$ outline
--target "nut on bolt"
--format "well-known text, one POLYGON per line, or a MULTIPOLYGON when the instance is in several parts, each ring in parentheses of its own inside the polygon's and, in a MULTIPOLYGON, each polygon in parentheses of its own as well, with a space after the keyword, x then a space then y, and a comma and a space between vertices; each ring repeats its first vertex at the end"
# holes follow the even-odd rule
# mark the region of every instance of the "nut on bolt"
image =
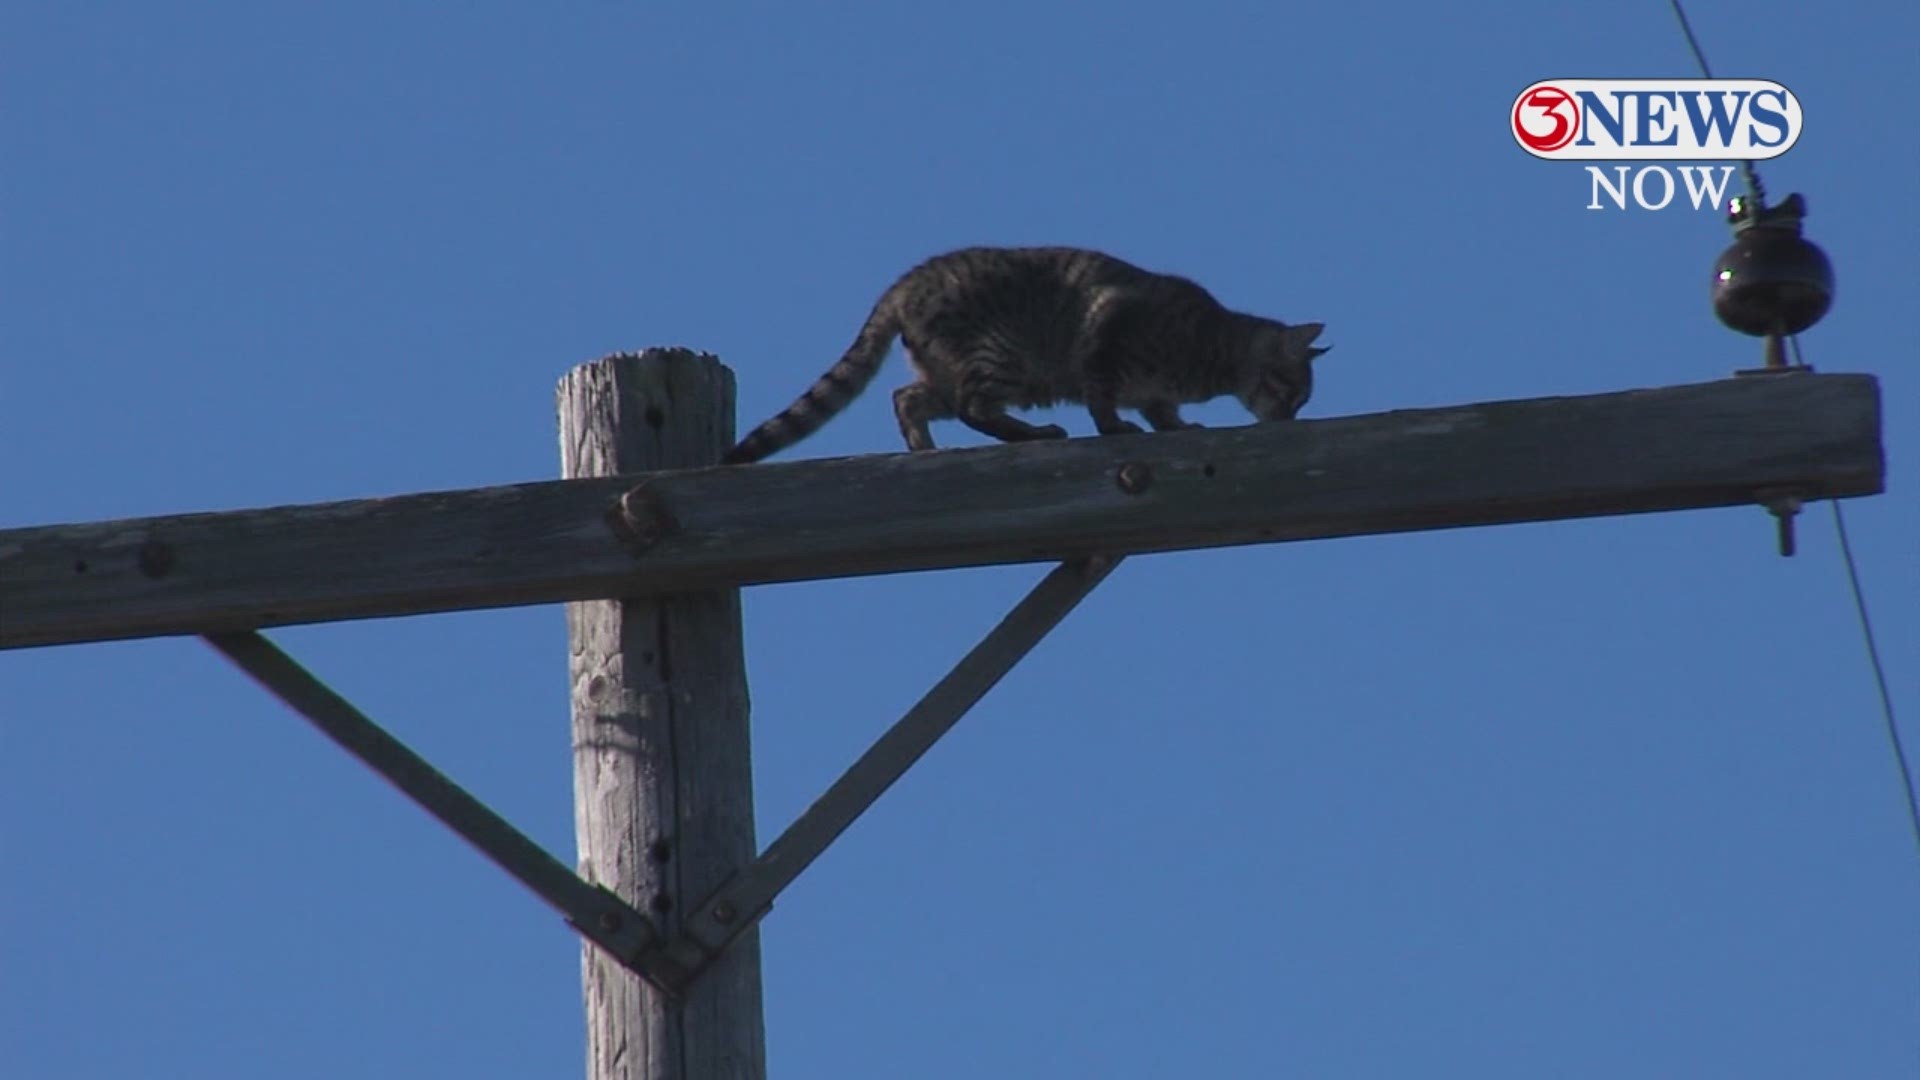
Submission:
POLYGON ((1791 558, 1796 552, 1796 546, 1793 522, 1794 517, 1801 508, 1801 500, 1793 496, 1785 496, 1769 502, 1766 507, 1776 520, 1777 543, 1780 555, 1791 558))
POLYGON ((1152 467, 1140 462, 1129 462, 1122 465, 1118 471, 1116 479, 1120 489, 1130 495, 1139 495, 1150 487, 1153 479, 1152 467))
POLYGON ((662 540, 679 532, 680 524, 656 487, 644 481, 623 495, 607 514, 608 523, 616 534, 636 554, 644 552, 662 540))
POLYGON ((736 917, 737 912, 732 904, 722 900, 712 908, 712 915, 715 920, 723 924, 730 924, 736 917))
POLYGON ((1780 488, 1768 488, 1755 493, 1756 500, 1775 517, 1779 552, 1783 556, 1794 556, 1796 549, 1793 522, 1795 515, 1802 509, 1803 503, 1800 493, 1792 489, 1780 488))

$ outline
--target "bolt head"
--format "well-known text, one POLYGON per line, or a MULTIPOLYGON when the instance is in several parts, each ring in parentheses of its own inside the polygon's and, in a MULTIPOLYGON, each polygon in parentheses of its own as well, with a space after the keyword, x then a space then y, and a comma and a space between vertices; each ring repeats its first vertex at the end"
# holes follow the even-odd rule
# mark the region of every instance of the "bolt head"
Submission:
POLYGON ((1122 465, 1118 471, 1116 481, 1121 490, 1130 495, 1139 495, 1151 486, 1153 475, 1151 467, 1141 462, 1129 462, 1122 465))

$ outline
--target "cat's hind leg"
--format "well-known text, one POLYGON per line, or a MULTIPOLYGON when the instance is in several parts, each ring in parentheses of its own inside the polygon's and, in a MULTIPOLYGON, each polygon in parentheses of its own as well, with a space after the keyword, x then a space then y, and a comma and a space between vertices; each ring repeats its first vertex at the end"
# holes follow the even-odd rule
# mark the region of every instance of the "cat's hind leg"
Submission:
POLYGON ((975 393, 963 399, 958 410, 959 419, 973 429, 1008 442, 1060 439, 1068 437, 1065 429, 1058 425, 1034 425, 1006 414, 1006 402, 975 393))
POLYGON ((1009 442, 1067 438, 1066 430, 1058 425, 1034 425, 1008 415, 1006 409, 1017 388, 1009 385, 995 376, 990 366, 982 364, 978 371, 963 380, 956 406, 957 417, 968 426, 982 433, 1009 442))
POLYGON ((893 402, 897 420, 909 450, 914 451, 930 450, 935 448, 928 426, 931 420, 953 418, 954 411, 929 384, 917 381, 902 386, 893 393, 893 402))

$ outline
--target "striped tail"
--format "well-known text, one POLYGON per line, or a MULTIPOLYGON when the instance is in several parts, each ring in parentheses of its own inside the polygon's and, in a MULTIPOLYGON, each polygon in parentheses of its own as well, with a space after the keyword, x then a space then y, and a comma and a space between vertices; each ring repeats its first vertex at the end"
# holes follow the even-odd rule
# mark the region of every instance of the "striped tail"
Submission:
POLYGON ((721 458, 724 465, 756 462, 793 445, 820 428, 853 401, 875 377, 900 329, 891 291, 876 306, 850 348, 825 374, 783 411, 757 426, 721 458))

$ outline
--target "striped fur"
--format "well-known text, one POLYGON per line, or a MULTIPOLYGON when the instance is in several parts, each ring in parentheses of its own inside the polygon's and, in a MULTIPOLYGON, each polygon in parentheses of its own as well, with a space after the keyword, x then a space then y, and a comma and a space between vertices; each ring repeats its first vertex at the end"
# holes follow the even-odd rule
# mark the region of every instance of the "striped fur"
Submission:
POLYGON ((933 449, 929 421, 954 418, 1004 442, 1066 437, 1059 425, 1036 426, 1007 415, 1007 409, 1041 407, 1064 401, 1084 403, 1102 435, 1141 431, 1116 410, 1134 408, 1156 431, 1195 426, 1179 418, 1179 406, 1232 393, 1260 420, 1291 420, 1312 393, 1312 360, 1328 350, 1311 345, 1323 328, 1319 323, 1295 325, 1228 310, 1191 280, 1150 272, 1098 252, 1067 248, 969 248, 935 257, 910 270, 882 295, 848 351, 793 404, 749 433, 722 459, 729 464, 759 461, 802 440, 847 406, 875 377, 896 336, 901 339, 917 378, 893 393, 896 416, 909 450, 933 449))

